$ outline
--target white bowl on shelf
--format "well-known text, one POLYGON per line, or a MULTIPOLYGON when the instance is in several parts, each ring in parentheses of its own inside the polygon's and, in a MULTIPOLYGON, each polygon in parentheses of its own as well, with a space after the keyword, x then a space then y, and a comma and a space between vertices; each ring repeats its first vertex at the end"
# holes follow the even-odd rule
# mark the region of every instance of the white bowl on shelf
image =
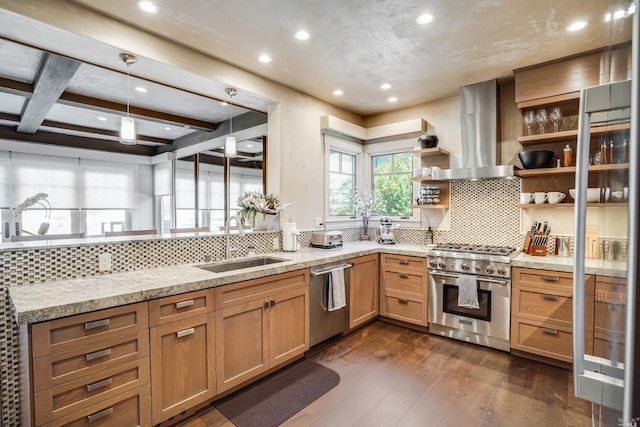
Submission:
MULTIPOLYGON (((600 188, 588 188, 587 191, 587 203, 598 203, 599 201, 600 192, 600 188)), ((575 198, 576 191, 574 188, 570 189, 569 188, 569 193, 573 200, 575 201, 576 196, 575 198)))

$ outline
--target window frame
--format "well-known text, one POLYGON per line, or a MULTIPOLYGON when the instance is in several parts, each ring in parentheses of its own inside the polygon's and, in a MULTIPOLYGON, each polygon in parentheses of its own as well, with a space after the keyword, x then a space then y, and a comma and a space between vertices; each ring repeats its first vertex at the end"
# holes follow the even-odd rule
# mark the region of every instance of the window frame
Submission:
POLYGON ((362 145, 343 138, 338 135, 323 132, 323 138, 325 149, 325 155, 324 176, 325 180, 324 191, 324 222, 351 222, 359 220, 351 215, 330 215, 329 202, 330 204, 330 152, 333 151, 345 154, 355 156, 354 179, 355 179, 354 188, 358 188, 359 183, 363 182, 363 147, 362 145))

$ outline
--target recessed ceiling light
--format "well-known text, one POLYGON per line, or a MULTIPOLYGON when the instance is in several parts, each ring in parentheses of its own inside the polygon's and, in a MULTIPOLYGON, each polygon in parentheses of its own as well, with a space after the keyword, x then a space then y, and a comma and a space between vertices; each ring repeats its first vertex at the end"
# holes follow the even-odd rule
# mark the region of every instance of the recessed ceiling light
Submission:
POLYGON ((189 129, 190 129, 190 125, 183 125, 184 128, 189 129))
POLYGON ((146 93, 147 91, 147 89, 143 87, 139 86, 135 88, 136 91, 142 93, 146 93))
POLYGON ((170 127, 165 127, 164 129, 168 131, 172 130, 172 128, 170 127))
POLYGON ((423 25, 432 22, 434 18, 434 15, 430 13, 425 13, 416 18, 416 22, 421 25, 423 25))
POLYGON ((586 27, 587 23, 586 21, 581 21, 583 20, 574 22, 568 26, 566 27, 566 31, 572 32, 580 30, 586 27))
POLYGON ((251 148, 254 146, 250 143, 247 143, 246 146, 247 148, 251 148))
POLYGON ((99 119, 97 120, 102 121, 107 121, 107 118, 105 117, 101 117, 103 116, 97 118, 99 119))
POLYGON ((222 100, 219 104, 223 106, 229 105, 227 102, 223 101, 222 100))
POLYGON ((396 97, 390 97, 389 99, 388 97, 388 102, 389 102, 393 103, 398 101, 398 98, 396 97))
POLYGON ((269 63, 273 60, 272 59, 269 55, 263 54, 261 54, 258 58, 259 61, 263 63, 269 63))
POLYGON ((391 84, 387 83, 382 83, 380 86, 381 89, 386 90, 391 88, 392 86, 391 84))
POLYGON ((137 3, 138 7, 142 10, 148 13, 156 13, 158 12, 158 8, 153 2, 146 0, 142 0, 137 3))
POLYGON ((337 89, 333 91, 333 94, 337 96, 340 96, 344 94, 343 90, 337 89))
POLYGON ((307 40, 310 38, 310 34, 305 30, 298 30, 294 35, 295 38, 299 40, 307 40))

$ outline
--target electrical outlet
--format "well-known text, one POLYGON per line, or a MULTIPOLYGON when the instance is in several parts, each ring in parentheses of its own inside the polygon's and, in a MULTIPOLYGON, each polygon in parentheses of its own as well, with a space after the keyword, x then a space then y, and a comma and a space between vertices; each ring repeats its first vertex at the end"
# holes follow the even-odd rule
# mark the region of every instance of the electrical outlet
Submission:
POLYGON ((430 225, 432 228, 436 226, 436 219, 435 217, 431 217, 430 220, 430 225))
POLYGON ((315 227, 320 227, 322 226, 323 218, 321 217, 315 217, 315 227))
POLYGON ((278 250, 279 248, 280 242, 279 244, 279 239, 278 237, 274 237, 273 240, 273 248, 274 250, 278 250))
POLYGON ((111 271, 112 267, 112 255, 109 253, 98 254, 98 265, 99 271, 103 272, 104 271, 111 271))

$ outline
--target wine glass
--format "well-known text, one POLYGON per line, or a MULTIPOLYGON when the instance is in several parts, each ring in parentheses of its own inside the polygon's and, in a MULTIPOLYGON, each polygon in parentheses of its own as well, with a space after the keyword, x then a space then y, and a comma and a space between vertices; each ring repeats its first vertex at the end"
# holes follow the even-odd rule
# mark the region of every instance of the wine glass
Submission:
POLYGON ((532 135, 532 130, 531 126, 535 121, 535 116, 534 111, 528 111, 524 116, 524 122, 526 126, 528 135, 532 135))
POLYGON ((545 126, 548 122, 548 117, 546 109, 542 109, 537 111, 536 116, 536 121, 539 125, 540 130, 539 133, 541 134, 545 133, 545 126))
POLYGON ((559 124, 562 119, 562 115, 561 111, 559 107, 554 107, 551 111, 549 115, 549 118, 553 124, 554 128, 554 132, 558 132, 559 130, 559 124))

